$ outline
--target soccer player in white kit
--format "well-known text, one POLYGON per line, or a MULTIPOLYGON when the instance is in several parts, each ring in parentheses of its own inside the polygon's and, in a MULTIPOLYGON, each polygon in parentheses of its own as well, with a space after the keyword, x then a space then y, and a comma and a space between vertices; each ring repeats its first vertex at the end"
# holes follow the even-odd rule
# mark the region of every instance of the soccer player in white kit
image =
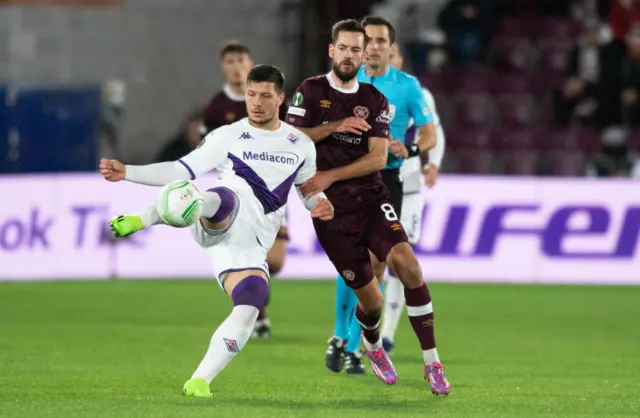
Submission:
MULTIPOLYGON (((401 223, 406 231, 410 245, 416 245, 421 237, 423 212, 425 204, 422 189, 426 182, 427 187, 432 188, 436 182, 439 169, 444 155, 445 145, 445 136, 436 107, 434 97, 427 89, 423 88, 426 101, 433 114, 437 137, 436 146, 428 152, 428 162, 423 163, 420 158, 408 158, 401 167, 401 176, 403 180, 403 197, 401 223)), ((404 287, 398 278, 390 271, 385 284, 385 303, 382 321, 381 334, 385 351, 390 354, 393 348, 395 334, 405 304, 404 287)), ((397 52, 392 57, 391 61, 393 66, 402 69, 402 56, 397 52)), ((415 130, 414 142, 418 140, 418 130, 415 130)))
MULTIPOLYGON (((233 301, 234 307, 231 313, 213 334, 208 351, 192 376, 184 385, 183 391, 188 396, 211 397, 210 383, 244 346, 250 337, 259 312, 266 300, 269 288, 269 273, 266 257, 281 226, 290 189, 295 184, 301 198, 313 217, 329 221, 333 216, 333 207, 322 192, 304 199, 298 187, 316 174, 316 150, 310 138, 294 127, 279 120, 278 111, 284 99, 283 89, 284 75, 274 66, 258 65, 248 73, 245 97, 249 117, 230 125, 223 126, 209 133, 198 148, 180 160, 143 166, 125 166, 116 160, 100 160, 100 171, 108 181, 126 181, 155 186, 163 186, 175 180, 191 180, 214 169, 219 171, 221 181, 219 186, 201 193, 204 201, 203 216, 190 228, 195 239, 205 249, 213 263, 214 272, 221 287, 233 301)), ((110 223, 115 235, 120 237, 127 236, 144 228, 161 223, 154 204, 139 214, 115 217, 110 223)))

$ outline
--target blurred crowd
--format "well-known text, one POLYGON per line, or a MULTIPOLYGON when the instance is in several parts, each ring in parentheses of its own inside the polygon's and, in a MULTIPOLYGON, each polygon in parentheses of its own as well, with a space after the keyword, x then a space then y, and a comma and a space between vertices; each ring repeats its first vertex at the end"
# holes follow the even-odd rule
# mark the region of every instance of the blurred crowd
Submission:
MULTIPOLYGON (((480 174, 640 177, 640 163, 636 153, 640 148, 640 0, 396 0, 372 3, 368 13, 388 16, 399 29, 398 43, 407 58, 408 67, 434 95, 448 138, 444 171, 480 174)), ((199 136, 200 112, 196 111, 188 117, 179 131, 159 156, 159 160, 166 160, 196 146, 199 136)))

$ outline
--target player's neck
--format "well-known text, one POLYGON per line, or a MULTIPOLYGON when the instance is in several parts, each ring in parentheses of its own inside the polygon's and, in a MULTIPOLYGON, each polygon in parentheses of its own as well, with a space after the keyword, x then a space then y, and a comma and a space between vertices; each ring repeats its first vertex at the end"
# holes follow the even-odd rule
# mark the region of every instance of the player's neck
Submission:
POLYGON ((335 86, 342 89, 349 90, 347 89, 352 89, 355 85, 357 81, 355 77, 352 79, 346 82, 342 80, 332 71, 331 70, 330 76, 335 86))
POLYGON ((226 88, 228 88, 229 92, 238 97, 243 97, 245 94, 245 84, 236 84, 226 83, 226 88))
POLYGON ((377 77, 384 76, 386 73, 388 69, 388 65, 380 66, 376 66, 377 68, 372 67, 368 66, 365 65, 365 74, 370 77, 377 77))
POLYGON ((249 124, 253 127, 259 129, 269 131, 277 131, 281 126, 281 122, 279 118, 275 117, 274 119, 264 124, 259 124, 255 123, 249 119, 248 120, 249 124))

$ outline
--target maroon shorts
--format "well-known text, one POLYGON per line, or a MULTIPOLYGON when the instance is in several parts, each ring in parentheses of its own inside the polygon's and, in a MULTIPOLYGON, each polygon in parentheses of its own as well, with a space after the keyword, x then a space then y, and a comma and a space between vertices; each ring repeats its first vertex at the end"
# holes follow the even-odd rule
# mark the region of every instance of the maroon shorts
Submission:
POLYGON ((333 265, 342 276, 349 287, 356 289, 363 287, 373 280, 373 273, 369 251, 373 253, 379 261, 385 261, 391 249, 397 244, 408 241, 406 233, 399 219, 394 210, 390 199, 386 197, 366 206, 358 211, 337 214, 331 221, 326 222, 314 219, 313 223, 319 241, 333 265))

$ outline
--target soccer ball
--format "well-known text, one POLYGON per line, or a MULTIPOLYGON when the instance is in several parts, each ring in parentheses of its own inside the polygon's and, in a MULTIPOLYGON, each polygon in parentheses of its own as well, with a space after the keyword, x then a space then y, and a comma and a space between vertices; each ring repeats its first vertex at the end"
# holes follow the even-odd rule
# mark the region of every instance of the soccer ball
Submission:
POLYGON ((189 181, 180 180, 172 182, 163 187, 157 200, 156 207, 159 217, 168 225, 179 228, 189 227, 195 223, 198 218, 202 215, 203 207, 203 199, 199 191, 194 184, 189 181))

